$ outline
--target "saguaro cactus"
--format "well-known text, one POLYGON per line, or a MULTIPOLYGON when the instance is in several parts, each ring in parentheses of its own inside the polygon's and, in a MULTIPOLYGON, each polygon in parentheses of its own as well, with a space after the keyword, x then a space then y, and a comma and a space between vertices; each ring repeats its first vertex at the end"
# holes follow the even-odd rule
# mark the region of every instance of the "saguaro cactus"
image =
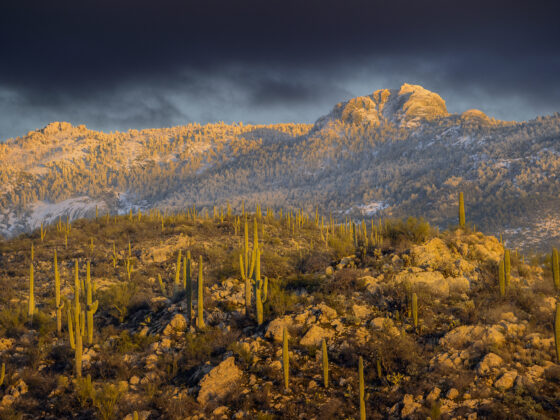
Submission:
POLYGON ((60 277, 58 269, 57 258, 57 253, 55 249, 54 256, 54 265, 55 287, 55 301, 56 311, 57 329, 57 333, 60 337, 62 325, 62 310, 64 306, 64 302, 61 302, 60 281, 60 277))
POLYGON ((412 308, 413 324, 416 329, 418 326, 418 308, 417 295, 418 294, 414 293, 412 295, 412 308))
POLYGON ((560 290, 560 265, 559 260, 558 251, 555 247, 552 252, 552 269, 554 285, 557 290, 560 290))
POLYGON ((176 273, 174 285, 175 292, 177 292, 179 290, 180 282, 181 262, 181 250, 179 250, 176 266, 176 273))
POLYGON ((290 390, 289 389, 289 360, 288 337, 288 333, 285 325, 283 328, 283 337, 282 360, 283 370, 284 382, 284 386, 286 391, 290 390))
POLYGON ((74 316, 75 322, 75 369, 77 378, 82 376, 82 332, 80 319, 81 317, 80 292, 80 286, 78 268, 78 262, 76 259, 75 264, 75 288, 74 292, 75 304, 75 312, 74 316))
POLYGON ((202 256, 200 256, 199 263, 198 289, 197 304, 198 311, 197 322, 197 327, 201 329, 205 327, 204 319, 203 314, 203 263, 202 256))
POLYGON ((93 330, 94 332, 93 316, 96 312, 98 308, 98 301, 92 302, 93 285, 91 281, 90 270, 90 263, 88 260, 87 264, 86 291, 86 302, 87 324, 87 333, 88 343, 90 346, 93 342, 93 330))
POLYGON ((31 319, 32 320, 35 310, 34 289, 34 269, 32 261, 30 264, 29 291, 28 304, 28 315, 31 319))
POLYGON ((560 362, 560 303, 557 303, 556 306, 555 322, 554 326, 555 334, 555 347, 556 351, 557 361, 560 362))
POLYGON ((185 263, 186 277, 186 284, 185 284, 187 304, 187 317, 190 324, 192 321, 192 263, 190 251, 187 251, 187 255, 185 263))
POLYGON ((460 227, 464 227, 465 225, 465 214, 464 201, 464 197, 463 192, 460 192, 459 195, 459 223, 460 227))
POLYGON ((499 263, 499 284, 500 296, 505 296, 506 285, 505 278, 505 266, 504 259, 501 259, 499 263))
POLYGON ((363 360, 362 356, 360 356, 359 361, 359 388, 360 418, 361 420, 365 420, 366 418, 365 403, 365 388, 364 381, 363 364, 363 360))
POLYGON ((505 284, 506 288, 509 287, 510 283, 511 275, 511 262, 510 251, 509 249, 505 249, 504 254, 504 266, 505 280, 505 284))
POLYGON ((327 347, 325 339, 323 339, 322 342, 322 363, 323 373, 324 387, 328 389, 329 373, 328 358, 327 347))
POLYGON ((259 326, 263 323, 263 314, 264 316, 263 305, 267 299, 268 279, 266 276, 264 280, 260 279, 256 281, 255 292, 255 302, 256 308, 257 322, 259 326))
POLYGON ((165 284, 163 282, 160 274, 158 274, 158 281, 161 292, 164 297, 167 296, 167 293, 165 284))
POLYGON ((68 304, 67 307, 67 317, 68 327, 69 341, 71 349, 75 350, 75 342, 73 328, 72 313, 70 304, 68 304))

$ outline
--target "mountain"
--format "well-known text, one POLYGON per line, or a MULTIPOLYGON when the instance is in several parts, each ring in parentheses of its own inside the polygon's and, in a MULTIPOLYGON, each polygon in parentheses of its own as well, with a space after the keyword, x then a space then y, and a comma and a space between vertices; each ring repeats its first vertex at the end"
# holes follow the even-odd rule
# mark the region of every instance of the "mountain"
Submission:
POLYGON ((96 205, 100 212, 119 212, 156 207, 177 210, 195 204, 200 208, 229 204, 239 210, 243 202, 251 207, 257 203, 274 208, 303 208, 311 213, 317 206, 321 213, 338 219, 419 216, 443 228, 457 221, 457 192, 464 191, 468 221, 489 234, 502 234, 510 247, 544 250, 560 242, 558 207, 560 203, 560 183, 557 175, 560 164, 560 113, 524 122, 507 122, 494 119, 475 109, 457 115, 448 113, 445 102, 440 96, 417 85, 404 84, 398 89, 385 89, 338 104, 313 125, 301 124, 256 125, 196 124, 170 128, 104 133, 57 122, 0 145, 0 232, 7 236, 35 229, 43 221, 51 223, 68 214, 71 219, 94 215, 96 205))

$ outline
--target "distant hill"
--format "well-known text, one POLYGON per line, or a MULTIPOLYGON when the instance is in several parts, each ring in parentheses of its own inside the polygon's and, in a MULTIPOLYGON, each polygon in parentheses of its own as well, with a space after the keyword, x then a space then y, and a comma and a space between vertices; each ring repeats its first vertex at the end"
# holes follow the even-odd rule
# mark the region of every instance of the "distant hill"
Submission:
POLYGON ((558 208, 560 204, 560 186, 557 173, 560 166, 560 113, 524 122, 496 121, 477 109, 458 114, 449 114, 441 96, 416 85, 405 84, 398 89, 385 89, 341 103, 313 125, 299 124, 255 125, 198 124, 162 129, 134 130, 106 134, 58 122, 0 145, 0 232, 7 236, 37 228, 42 221, 49 223, 67 215, 72 219, 94 215, 96 205, 101 213, 153 207, 179 209, 195 204, 200 208, 229 203, 238 210, 243 200, 248 207, 257 203, 275 208, 303 208, 312 212, 317 206, 322 214, 332 213, 337 219, 418 216, 442 227, 457 222, 457 193, 464 190, 468 221, 489 234, 503 233, 509 246, 543 250, 560 243, 558 208))

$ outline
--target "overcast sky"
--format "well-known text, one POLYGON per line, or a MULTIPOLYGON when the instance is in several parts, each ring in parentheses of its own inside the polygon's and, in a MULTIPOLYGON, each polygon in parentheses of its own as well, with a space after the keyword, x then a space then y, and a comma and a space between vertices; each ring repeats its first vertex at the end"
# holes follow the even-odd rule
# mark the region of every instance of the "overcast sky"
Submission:
POLYGON ((340 101, 370 93, 379 88, 397 88, 404 82, 419 84, 443 96, 451 113, 477 107, 495 118, 525 120, 560 110, 560 8, 555 1, 546 1, 364 0, 260 0, 256 1, 202 0, 20 1, 13 1, 0 4, 0 140, 27 133, 56 119, 107 131, 184 124, 189 122, 240 121, 248 123, 313 122, 340 101))

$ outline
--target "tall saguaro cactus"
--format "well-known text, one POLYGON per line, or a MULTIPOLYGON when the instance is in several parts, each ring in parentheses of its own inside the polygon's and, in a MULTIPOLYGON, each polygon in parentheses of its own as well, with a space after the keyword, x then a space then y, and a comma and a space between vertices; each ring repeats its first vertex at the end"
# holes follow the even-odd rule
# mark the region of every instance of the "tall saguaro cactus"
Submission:
POLYGON ((288 333, 285 325, 283 328, 283 340, 282 357, 282 361, 284 381, 284 387, 287 392, 289 389, 289 360, 288 337, 288 333))
POLYGON ((204 328, 205 326, 203 314, 203 261, 202 256, 200 256, 199 263, 198 289, 197 304, 198 313, 197 314, 197 327, 200 329, 204 328))
POLYGON ((34 289, 34 271, 33 262, 31 262, 30 265, 29 289, 28 308, 28 315, 32 320, 35 310, 34 289))
POLYGON ((187 317, 190 324, 192 321, 192 263, 190 251, 187 251, 187 256, 184 262, 185 278, 185 284, 187 304, 187 317))
POLYGON ((75 264, 75 288, 74 292, 75 304, 75 311, 74 315, 75 325, 75 369, 77 377, 82 377, 82 331, 80 319, 81 317, 80 292, 80 287, 78 267, 78 262, 76 259, 75 264))
POLYGON ((556 290, 560 290, 560 265, 559 260, 558 251, 555 247, 552 252, 552 269, 554 285, 556 289, 556 290))
POLYGON ((64 302, 61 302, 60 281, 60 277, 58 269, 57 256, 57 252, 55 249, 54 256, 54 265, 55 287, 55 299, 56 313, 57 329, 57 333, 60 337, 62 325, 62 310, 64 306, 64 302))
POLYGON ((73 329, 73 325, 72 314, 71 306, 68 302, 67 309, 67 316, 68 330, 69 340, 70 346, 72 350, 75 350, 75 341, 73 329))
POLYGON ((360 416, 360 420, 365 420, 366 418, 365 401, 365 388, 364 379, 363 364, 363 360, 362 356, 360 356, 359 361, 359 392, 360 416))
POLYGON ((465 225, 465 214, 464 201, 464 197, 463 192, 460 192, 459 195, 459 223, 460 227, 464 227, 465 225))
POLYGON ((412 295, 412 306, 413 324, 416 329, 418 326, 418 308, 417 295, 418 294, 414 293, 412 295))
POLYGON ((180 282, 181 262, 181 250, 179 250, 176 266, 176 273, 174 285, 174 292, 176 292, 179 290, 180 282))
POLYGON ((505 264, 504 259, 501 259, 499 263, 499 271, 498 269, 499 277, 499 284, 500 296, 505 296, 506 285, 505 274, 505 264))
POLYGON ((510 284, 511 274, 511 261, 510 250, 505 248, 504 253, 504 264, 505 284, 506 288, 508 288, 510 284))
POLYGON ((322 342, 322 359, 323 377, 324 387, 328 389, 329 376, 328 355, 327 351, 327 347, 325 339, 323 339, 322 342))
POLYGON ((555 336, 555 345, 557 360, 560 364, 560 303, 557 303, 556 306, 555 322, 554 326, 555 336))
POLYGON ((88 260, 87 265, 86 290, 86 302, 87 324, 87 333, 88 343, 90 346, 93 342, 93 330, 94 332, 93 316, 96 312, 98 308, 98 301, 92 302, 93 285, 91 280, 90 271, 90 263, 88 260))

